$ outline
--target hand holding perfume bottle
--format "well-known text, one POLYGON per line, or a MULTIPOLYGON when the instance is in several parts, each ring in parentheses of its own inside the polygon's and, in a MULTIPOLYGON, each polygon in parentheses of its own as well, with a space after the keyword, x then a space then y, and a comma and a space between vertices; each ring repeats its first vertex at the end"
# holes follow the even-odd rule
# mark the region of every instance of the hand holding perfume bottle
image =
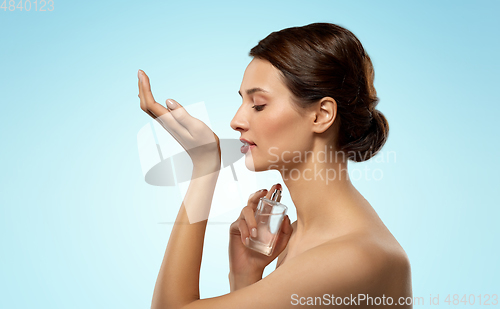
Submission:
POLYGON ((281 196, 281 185, 277 184, 272 186, 269 192, 266 190, 260 190, 256 192, 249 197, 247 206, 243 208, 238 219, 231 224, 230 229, 229 255, 230 269, 230 278, 234 278, 232 282, 238 282, 243 285, 248 284, 247 280, 256 281, 260 280, 265 267, 275 259, 286 247, 293 230, 289 219, 286 215, 286 206, 279 203, 281 196), (244 278, 245 284, 244 284, 237 278, 244 278))
POLYGON ((287 206, 278 202, 281 200, 281 188, 276 188, 272 194, 270 199, 263 197, 260 199, 255 215, 257 234, 255 237, 251 235, 247 244, 247 247, 268 256, 271 256, 274 250, 281 228, 282 223, 285 217, 287 210, 287 206))

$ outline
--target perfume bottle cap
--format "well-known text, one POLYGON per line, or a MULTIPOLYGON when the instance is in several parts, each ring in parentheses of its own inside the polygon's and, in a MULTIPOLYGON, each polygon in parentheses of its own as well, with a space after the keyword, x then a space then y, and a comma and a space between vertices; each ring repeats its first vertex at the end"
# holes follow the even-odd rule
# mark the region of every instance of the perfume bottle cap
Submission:
POLYGON ((271 197, 270 200, 278 202, 281 200, 281 190, 279 189, 275 189, 275 191, 273 192, 271 197))

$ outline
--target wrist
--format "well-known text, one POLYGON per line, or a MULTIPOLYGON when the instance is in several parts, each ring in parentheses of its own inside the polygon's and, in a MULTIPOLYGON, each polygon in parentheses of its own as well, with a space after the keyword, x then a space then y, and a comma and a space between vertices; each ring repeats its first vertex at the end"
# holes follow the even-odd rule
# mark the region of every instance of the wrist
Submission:
POLYGON ((192 174, 193 178, 196 178, 208 175, 211 175, 216 177, 220 174, 221 164, 216 162, 209 162, 211 163, 195 164, 193 166, 193 172, 192 174))
POLYGON ((205 156, 203 160, 193 160, 193 169, 196 170, 200 170, 205 171, 209 173, 218 172, 221 168, 221 161, 219 156, 215 157, 211 155, 209 156, 205 156))

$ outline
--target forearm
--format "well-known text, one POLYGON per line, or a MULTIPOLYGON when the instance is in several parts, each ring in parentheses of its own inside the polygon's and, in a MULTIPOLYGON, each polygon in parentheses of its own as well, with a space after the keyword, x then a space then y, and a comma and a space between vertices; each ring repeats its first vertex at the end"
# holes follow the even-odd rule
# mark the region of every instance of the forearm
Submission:
POLYGON ((154 290, 152 302, 152 308, 179 308, 186 304, 199 299, 199 278, 205 232, 209 212, 219 172, 217 167, 213 172, 209 172, 205 169, 195 167, 186 195, 182 203, 170 236, 154 290))
POLYGON ((230 272, 229 276, 230 286, 230 291, 233 292, 257 282, 262 279, 263 272, 256 272, 249 274, 241 275, 243 274, 235 274, 231 272, 230 272))

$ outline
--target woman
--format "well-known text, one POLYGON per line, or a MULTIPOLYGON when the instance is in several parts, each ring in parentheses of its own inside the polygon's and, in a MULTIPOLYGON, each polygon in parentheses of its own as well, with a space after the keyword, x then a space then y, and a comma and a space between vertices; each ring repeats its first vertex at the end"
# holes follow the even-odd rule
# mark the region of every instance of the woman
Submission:
POLYGON ((241 133, 241 141, 254 146, 243 148, 247 168, 257 171, 275 169, 279 171, 297 210, 297 220, 292 225, 286 216, 273 255, 267 256, 247 248, 245 244, 256 226, 254 212, 261 197, 269 198, 274 189, 282 186, 278 183, 268 190, 260 190, 250 197, 239 218, 231 225, 229 251, 231 293, 213 298, 199 300, 199 274, 204 236, 211 200, 220 168, 220 150, 218 137, 202 122, 192 117, 174 100, 167 100, 168 110, 153 100, 147 75, 139 71, 139 89, 142 109, 159 121, 184 147, 193 161, 193 177, 171 233, 153 295, 152 308, 286 308, 305 305, 317 307, 336 305, 355 305, 363 308, 378 305, 396 305, 411 309, 411 271, 407 255, 370 205, 349 181, 347 170, 347 160, 359 162, 369 159, 381 149, 388 137, 388 123, 382 113, 374 108, 378 102, 373 84, 374 75, 371 60, 354 34, 338 25, 326 23, 316 23, 273 32, 250 51, 250 56, 254 57, 246 69, 239 92, 243 101, 230 126, 241 133), (276 270, 262 279, 263 269, 278 256, 276 270))

